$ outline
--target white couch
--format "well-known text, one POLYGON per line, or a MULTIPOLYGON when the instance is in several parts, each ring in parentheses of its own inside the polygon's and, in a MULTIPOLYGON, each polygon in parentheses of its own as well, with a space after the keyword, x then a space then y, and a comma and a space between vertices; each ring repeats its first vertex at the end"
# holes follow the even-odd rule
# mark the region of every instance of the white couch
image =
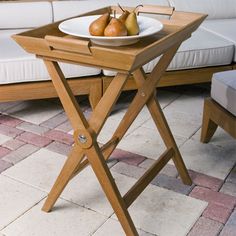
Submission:
MULTIPOLYGON (((39 81, 49 81, 49 76, 41 60, 32 55, 27 53, 14 42, 10 35, 69 17, 74 16, 109 5, 116 5, 118 1, 114 0, 95 1, 93 0, 81 1, 53 1, 49 2, 45 1, 33 2, 0 2, 0 101, 40 98, 40 89, 45 88, 52 88, 51 82, 43 83, 39 81), (22 88, 26 91, 20 94, 16 93, 22 88), (39 88, 38 84, 43 84, 39 88)), ((184 42, 168 68, 169 71, 163 79, 163 85, 169 85, 202 82, 209 81, 210 73, 221 70, 232 69, 236 60, 236 29, 236 0, 143 0, 145 1, 131 0, 127 1, 119 0, 120 5, 126 5, 135 6, 139 4, 154 4, 166 6, 173 6, 177 10, 182 11, 203 12, 209 15, 207 19, 199 29, 193 34, 191 38, 184 42), (196 68, 208 68, 197 70, 202 73, 196 73, 196 68), (177 81, 174 76, 178 77, 177 81)), ((110 81, 114 73, 104 70, 76 65, 61 63, 61 67, 64 73, 67 78, 77 78, 71 81, 74 85, 74 94, 91 94, 95 96, 90 101, 95 105, 101 94, 107 85, 106 81, 110 81), (81 89, 83 85, 87 89, 81 89), (93 86, 93 90, 89 88, 93 86), (78 82, 77 86, 74 84, 78 82)), ((158 59, 148 63, 145 67, 145 71, 150 72, 158 59)), ((43 97, 51 97, 56 96, 55 91, 48 90, 48 93, 44 94, 43 97)), ((135 88, 135 84, 128 89, 135 88)))

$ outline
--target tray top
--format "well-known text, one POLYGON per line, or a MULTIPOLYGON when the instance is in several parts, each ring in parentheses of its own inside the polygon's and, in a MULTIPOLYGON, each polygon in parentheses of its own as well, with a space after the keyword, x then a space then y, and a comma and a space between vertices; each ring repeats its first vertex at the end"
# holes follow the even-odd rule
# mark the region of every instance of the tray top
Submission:
MULTIPOLYGON (((169 15, 170 19, 164 19, 160 20, 164 26, 161 31, 151 36, 147 37, 132 45, 115 47, 98 45, 91 43, 88 39, 84 39, 68 35, 61 32, 58 28, 58 26, 62 21, 54 23, 39 28, 15 35, 13 37, 27 52, 35 54, 39 57, 46 58, 50 58, 50 60, 60 61, 100 67, 120 71, 131 72, 142 65, 143 65, 160 55, 170 48, 180 43, 192 35, 190 34, 196 30, 201 23, 206 17, 204 14, 181 12, 176 11, 172 8, 167 7, 144 5, 139 12, 151 13, 156 14, 169 15)), ((84 14, 83 15, 89 15, 102 14, 106 12, 111 12, 115 10, 119 11, 118 7, 110 7, 104 8, 84 14)))

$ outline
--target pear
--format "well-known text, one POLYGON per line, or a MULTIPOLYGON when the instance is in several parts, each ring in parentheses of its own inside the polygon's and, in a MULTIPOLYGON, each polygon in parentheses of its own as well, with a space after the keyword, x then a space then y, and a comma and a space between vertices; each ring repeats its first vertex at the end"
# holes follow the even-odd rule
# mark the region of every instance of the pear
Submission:
POLYGON ((114 37, 119 36, 127 36, 127 30, 124 24, 120 20, 116 18, 112 18, 110 22, 107 26, 104 31, 104 36, 114 37))
POLYGON ((126 25, 127 31, 129 36, 136 35, 140 34, 139 33, 139 26, 137 21, 137 17, 135 12, 131 12, 128 16, 125 22, 125 27, 126 25))
POLYGON ((106 13, 104 14, 90 24, 89 29, 90 34, 94 36, 104 36, 104 31, 109 22, 110 18, 110 14, 108 13, 106 13))
POLYGON ((127 18, 130 13, 128 10, 124 10, 120 5, 119 3, 118 5, 120 9, 121 9, 123 13, 122 14, 118 19, 123 23, 125 23, 125 22, 127 18))
POLYGON ((140 5, 136 6, 134 10, 130 13, 126 19, 125 23, 126 29, 127 27, 128 36, 137 35, 138 35, 140 30, 139 31, 139 26, 138 24, 136 12, 135 12, 138 7, 143 7, 143 5, 140 5))

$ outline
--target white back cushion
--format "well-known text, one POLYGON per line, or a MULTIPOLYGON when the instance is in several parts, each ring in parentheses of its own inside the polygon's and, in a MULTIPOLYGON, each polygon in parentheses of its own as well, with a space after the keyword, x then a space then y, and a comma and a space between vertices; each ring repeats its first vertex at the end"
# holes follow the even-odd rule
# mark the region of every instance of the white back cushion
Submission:
POLYGON ((120 1, 114 0, 101 0, 97 1, 93 0, 86 0, 80 1, 76 0, 78 1, 55 1, 51 4, 53 4, 54 20, 55 21, 61 20, 72 16, 75 16, 91 11, 104 7, 112 5, 117 5, 118 1, 121 6, 136 6, 140 4, 143 4, 169 6, 169 4, 168 0, 142 0, 144 1, 138 0, 128 0, 130 1, 124 0, 118 0, 120 1))
POLYGON ((4 2, 0 3, 0 29, 26 28, 38 27, 39 26, 46 24, 51 23, 53 18, 52 13, 52 6, 50 2, 46 2, 40 1, 42 2, 4 2))
POLYGON ((236 0, 169 0, 172 6, 174 6, 176 10, 181 11, 196 12, 208 14, 208 19, 219 19, 236 18, 236 0))

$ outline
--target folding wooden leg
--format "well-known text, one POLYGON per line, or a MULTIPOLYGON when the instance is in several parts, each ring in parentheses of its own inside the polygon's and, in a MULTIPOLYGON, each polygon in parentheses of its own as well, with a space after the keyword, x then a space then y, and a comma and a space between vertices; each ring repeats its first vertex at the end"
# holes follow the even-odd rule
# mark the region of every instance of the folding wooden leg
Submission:
POLYGON ((184 184, 191 185, 192 181, 189 175, 180 153, 173 136, 171 132, 167 122, 159 104, 154 97, 152 99, 148 101, 147 106, 152 116, 153 120, 154 121, 167 148, 173 148, 174 150, 173 160, 176 167, 184 184))
POLYGON ((79 146, 75 145, 73 149, 69 155, 59 175, 50 192, 42 208, 43 211, 48 212, 49 212, 62 192, 69 181, 74 172, 80 163, 83 157, 83 152, 82 154, 81 149, 79 146))
POLYGON ((93 169, 93 170, 97 177, 106 195, 124 230, 126 234, 126 235, 133 236, 137 236, 138 234, 131 218, 128 211, 124 201, 121 195, 106 163, 100 149, 97 144, 98 143, 94 143, 94 145, 89 149, 86 152, 89 162, 93 169))
MULTIPOLYGON (((153 120, 167 148, 173 148, 174 150, 173 160, 178 171, 183 182, 184 183, 190 185, 192 184, 191 178, 190 178, 182 158, 180 153, 173 136, 167 122, 160 106, 154 95, 148 100, 147 104, 146 104, 149 110, 153 120)), ((144 71, 140 69, 134 72, 134 78, 136 82, 139 87, 145 82, 146 78, 144 71)))

